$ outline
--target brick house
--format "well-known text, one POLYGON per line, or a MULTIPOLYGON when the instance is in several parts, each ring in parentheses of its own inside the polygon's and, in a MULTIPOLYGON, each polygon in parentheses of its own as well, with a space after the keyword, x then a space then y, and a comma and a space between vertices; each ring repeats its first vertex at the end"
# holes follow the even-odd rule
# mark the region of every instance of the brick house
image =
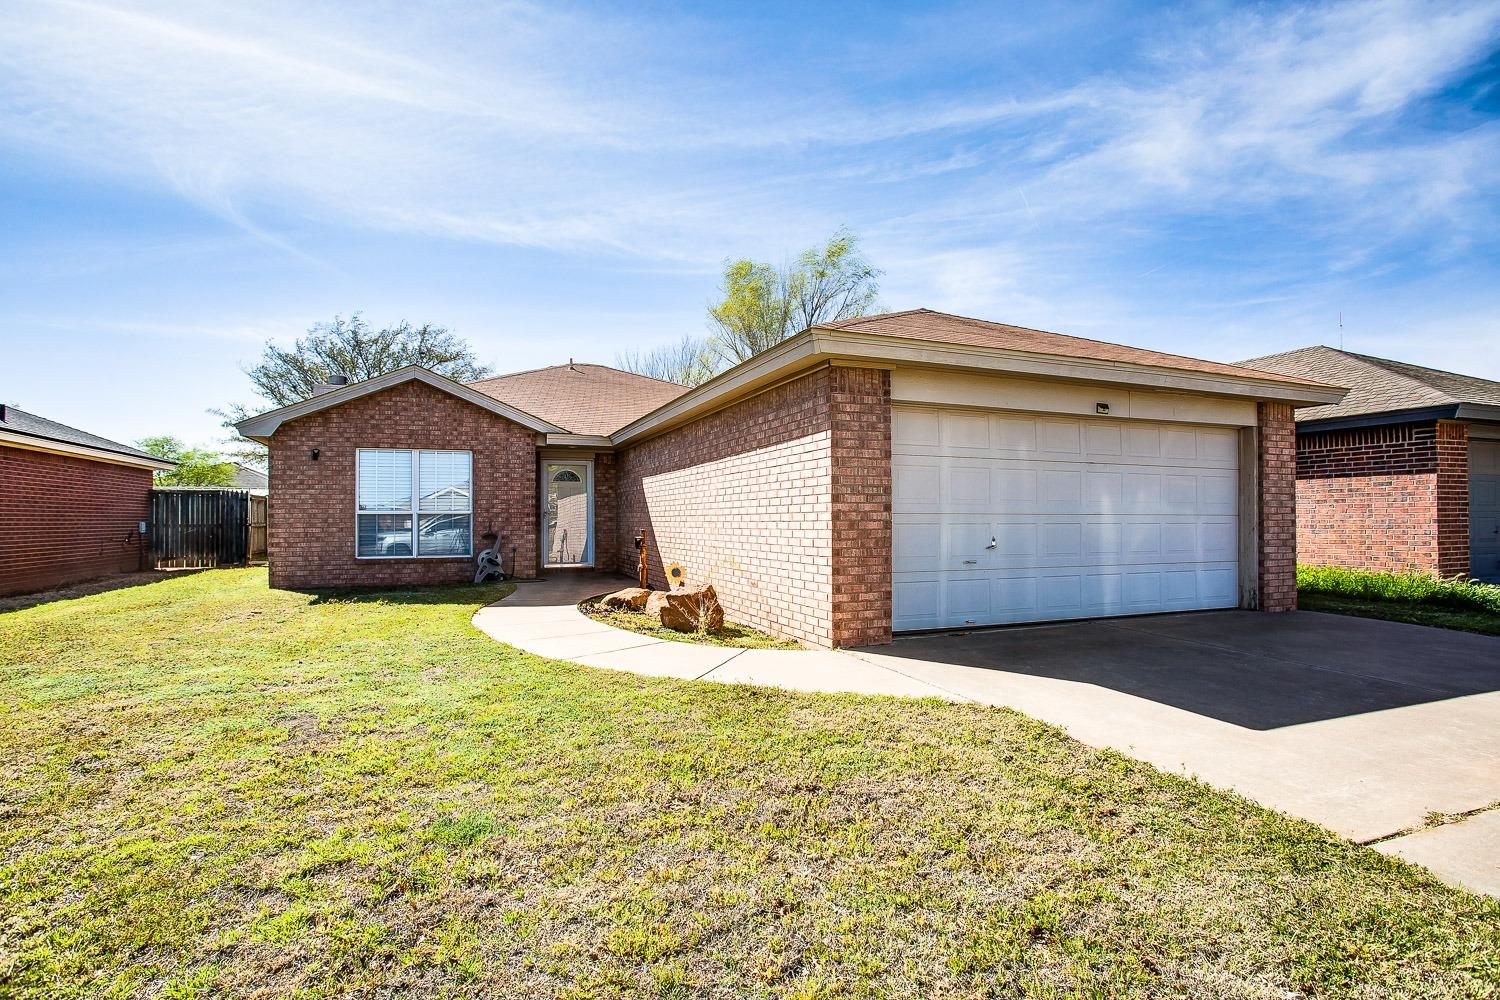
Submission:
POLYGON ((1500 383, 1320 346, 1244 361, 1242 365, 1348 386, 1350 392, 1341 402, 1300 408, 1297 412, 1298 550, 1304 563, 1383 571, 1415 570, 1444 576, 1465 575, 1500 583, 1500 383))
POLYGON ((169 470, 176 465, 131 447, 12 407, 0 404, 0 595, 34 592, 113 574, 145 569, 140 524, 148 519, 153 470, 169 470))
POLYGON ((558 567, 586 567, 606 574, 635 567, 637 532, 646 531, 651 581, 665 587, 664 566, 681 561, 691 579, 712 581, 732 619, 824 648, 882 643, 895 631, 1236 606, 1287 611, 1295 606, 1294 406, 1338 402, 1343 390, 1315 381, 916 309, 814 327, 692 389, 594 365, 569 364, 459 385, 417 367, 326 390, 306 401, 246 420, 238 429, 270 448, 269 556, 273 586, 389 585, 463 580, 471 576, 474 552, 498 534, 506 571, 524 580, 558 567))

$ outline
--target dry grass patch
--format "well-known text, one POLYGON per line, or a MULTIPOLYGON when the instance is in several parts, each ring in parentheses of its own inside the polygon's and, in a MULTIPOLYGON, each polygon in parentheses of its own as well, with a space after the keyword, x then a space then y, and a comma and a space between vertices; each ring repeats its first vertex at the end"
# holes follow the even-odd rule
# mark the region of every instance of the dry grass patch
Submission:
POLYGON ((721 629, 704 628, 693 632, 681 632, 664 627, 658 619, 642 612, 607 609, 595 598, 580 603, 579 610, 592 619, 622 629, 665 640, 723 647, 761 649, 802 650, 802 646, 794 641, 777 637, 726 619, 721 629))

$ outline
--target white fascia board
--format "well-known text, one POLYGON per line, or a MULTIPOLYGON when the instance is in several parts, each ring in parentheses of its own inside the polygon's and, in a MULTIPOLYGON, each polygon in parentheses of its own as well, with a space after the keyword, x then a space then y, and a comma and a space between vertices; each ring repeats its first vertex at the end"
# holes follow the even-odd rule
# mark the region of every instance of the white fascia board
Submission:
POLYGON ((265 443, 282 423, 414 380, 418 381, 541 433, 568 433, 565 429, 419 366, 408 366, 370 379, 337 388, 302 401, 249 418, 236 424, 236 429, 243 437, 265 443))
POLYGON ((1055 378, 1239 398, 1282 401, 1297 406, 1339 402, 1348 390, 1324 385, 1163 368, 1119 362, 1045 355, 933 341, 920 341, 814 327, 737 366, 616 431, 610 439, 617 446, 732 402, 738 397, 821 362, 883 368, 899 366, 929 367, 1055 378))
POLYGON ((168 460, 130 455, 89 446, 26 435, 0 429, 0 445, 39 452, 80 458, 133 467, 164 471, 175 469, 178 464, 168 460))
POLYGON ((545 445, 553 447, 575 447, 608 449, 612 447, 612 442, 609 436, 601 435, 563 434, 549 433, 545 435, 545 445))

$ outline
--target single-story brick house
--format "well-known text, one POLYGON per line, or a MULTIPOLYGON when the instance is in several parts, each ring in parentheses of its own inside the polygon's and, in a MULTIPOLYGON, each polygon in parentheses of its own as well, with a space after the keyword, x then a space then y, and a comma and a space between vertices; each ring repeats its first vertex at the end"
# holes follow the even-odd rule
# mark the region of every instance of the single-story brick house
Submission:
POLYGON ((171 469, 176 465, 140 450, 9 406, 0 404, 0 595, 28 593, 143 568, 141 524, 149 519, 149 499, 154 471, 171 469))
POLYGON ((1320 346, 1244 361, 1242 365, 1348 386, 1350 391, 1341 402, 1299 408, 1296 413, 1298 461, 1298 546, 1303 562, 1380 571, 1414 570, 1446 576, 1463 575, 1500 583, 1500 382, 1320 346))
POLYGON ((269 562, 274 586, 393 585, 465 579, 486 531, 504 536, 505 569, 527 579, 557 565, 632 571, 637 532, 647 531, 652 582, 664 587, 664 565, 681 561, 691 579, 712 581, 732 619, 825 648, 887 642, 893 631, 1234 606, 1283 611, 1295 607, 1294 406, 1338 402, 1343 390, 1306 379, 915 309, 816 326, 692 389, 594 365, 570 364, 460 385, 415 367, 344 386, 243 422, 240 433, 269 445, 271 478, 269 562))

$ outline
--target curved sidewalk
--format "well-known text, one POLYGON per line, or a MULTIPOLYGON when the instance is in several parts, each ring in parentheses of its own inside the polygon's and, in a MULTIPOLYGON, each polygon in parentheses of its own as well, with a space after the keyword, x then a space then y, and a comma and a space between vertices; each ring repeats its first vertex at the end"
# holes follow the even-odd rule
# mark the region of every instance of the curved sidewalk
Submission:
POLYGON ((579 601, 632 584, 624 579, 587 573, 554 573, 545 580, 518 582, 511 596, 481 609, 473 616, 474 625, 496 640, 536 655, 566 660, 593 667, 678 678, 782 687, 795 690, 932 697, 966 701, 971 699, 845 651, 740 649, 658 639, 598 622, 577 610, 579 601))

